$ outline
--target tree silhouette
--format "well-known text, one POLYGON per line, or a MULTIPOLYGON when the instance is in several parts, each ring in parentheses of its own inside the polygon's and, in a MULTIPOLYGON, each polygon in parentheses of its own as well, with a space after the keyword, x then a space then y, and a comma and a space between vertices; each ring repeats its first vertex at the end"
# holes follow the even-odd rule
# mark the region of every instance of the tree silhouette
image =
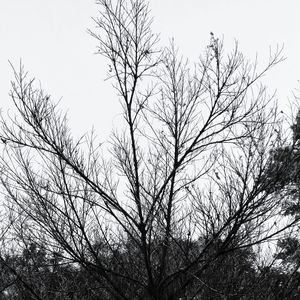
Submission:
MULTIPOLYGON (((169 47, 160 48, 158 35, 152 32, 148 5, 145 1, 99 0, 100 14, 95 20, 97 28, 92 34, 97 40, 99 53, 108 59, 108 77, 113 83, 123 109, 124 126, 112 134, 110 150, 103 156, 93 133, 77 140, 71 135, 66 116, 41 88, 37 88, 22 66, 14 71, 15 79, 12 85, 11 97, 17 112, 15 116, 2 117, 1 138, 5 141, 1 164, 1 180, 5 191, 8 210, 13 223, 6 236, 13 237, 17 249, 23 249, 23 258, 26 262, 26 244, 42 249, 41 258, 57 254, 61 263, 74 267, 73 276, 79 268, 96 282, 88 287, 102 299, 178 299, 183 297, 196 299, 203 295, 210 297, 238 297, 244 287, 237 288, 248 274, 252 276, 253 269, 240 257, 250 255, 253 247, 274 238, 295 222, 274 225, 283 200, 274 196, 274 185, 278 184, 279 171, 275 168, 272 176, 265 176, 270 167, 269 151, 280 144, 279 127, 276 104, 259 82, 260 78, 282 59, 280 48, 271 56, 266 66, 260 70, 257 64, 248 62, 237 47, 225 54, 222 42, 213 35, 201 58, 193 67, 180 55, 173 41, 169 47), (226 278, 222 284, 219 280, 222 275, 226 278), (231 283, 232 287, 226 287, 225 282, 231 283)), ((44 299, 39 286, 35 292, 44 299)), ((57 265, 52 261, 52 271, 57 265)))

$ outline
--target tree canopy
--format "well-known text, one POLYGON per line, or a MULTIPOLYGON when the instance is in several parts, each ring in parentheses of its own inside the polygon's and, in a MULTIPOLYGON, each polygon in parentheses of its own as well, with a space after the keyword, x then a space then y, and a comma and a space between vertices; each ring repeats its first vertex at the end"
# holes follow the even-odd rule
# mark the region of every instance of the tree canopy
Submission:
POLYGON ((3 149, 0 159, 0 176, 4 198, 3 202, 2 243, 0 251, 1 282, 0 291, 1 299, 141 299, 155 300, 190 299, 298 299, 299 240, 285 235, 297 228, 299 213, 298 153, 299 149, 299 114, 292 128, 293 142, 285 140, 283 120, 274 97, 269 95, 260 80, 270 69, 283 60, 282 49, 275 49, 265 66, 246 60, 236 44, 233 49, 226 50, 223 42, 211 32, 209 41, 198 61, 191 63, 180 54, 173 41, 167 46, 160 45, 159 36, 151 30, 152 21, 148 3, 143 0, 98 0, 99 16, 94 19, 97 28, 89 33, 96 39, 99 54, 108 60, 108 78, 112 83, 123 110, 123 125, 113 131, 107 149, 98 142, 94 131, 78 139, 72 136, 66 115, 52 97, 36 84, 23 67, 13 68, 14 76, 10 95, 16 114, 2 114, 0 133, 3 149), (278 252, 268 259, 265 245, 278 240, 278 252))

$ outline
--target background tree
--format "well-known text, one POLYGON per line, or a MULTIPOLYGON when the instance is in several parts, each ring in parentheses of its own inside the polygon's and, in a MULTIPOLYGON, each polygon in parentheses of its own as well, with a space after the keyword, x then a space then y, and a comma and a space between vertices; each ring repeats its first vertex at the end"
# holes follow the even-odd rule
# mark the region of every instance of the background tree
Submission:
MULTIPOLYGON (((275 176, 278 178, 277 183, 273 187, 274 197, 280 197, 286 200, 281 202, 282 210, 282 214, 291 220, 299 220, 299 203, 300 189, 299 172, 300 168, 299 161, 299 149, 300 115, 298 111, 292 122, 293 123, 290 127, 292 135, 286 143, 280 147, 272 149, 270 153, 270 162, 266 174, 270 181, 274 181, 275 176)), ((278 250, 275 256, 278 263, 276 272, 280 274, 281 290, 281 299, 296 299, 299 295, 299 257, 300 245, 298 232, 299 230, 299 226, 295 226, 288 231, 285 236, 277 241, 278 250)), ((273 281, 270 277, 269 280, 273 281)))
MULTIPOLYGON (((258 64, 247 61, 236 47, 225 56, 222 42, 211 34, 210 42, 198 62, 193 65, 179 55, 173 42, 167 49, 158 47, 158 36, 152 32, 148 4, 144 1, 120 1, 99 0, 100 16, 96 19, 97 31, 91 33, 98 41, 99 53, 109 60, 108 75, 113 83, 123 109, 124 125, 113 133, 109 153, 98 146, 94 133, 78 139, 73 138, 67 124, 67 118, 41 88, 37 88, 22 67, 14 71, 15 79, 12 85, 11 97, 16 109, 16 115, 2 118, 1 138, 4 148, 1 158, 1 179, 6 197, 6 203, 13 225, 8 233, 26 261, 26 245, 35 245, 31 252, 37 260, 39 248, 43 260, 57 254, 60 262, 66 266, 73 277, 80 268, 96 283, 88 287, 102 299, 178 299, 183 297, 196 299, 204 295, 217 299, 236 297, 249 292, 249 288, 236 287, 254 270, 249 265, 252 248, 277 236, 296 222, 284 223, 276 222, 281 208, 282 199, 274 196, 274 186, 281 182, 276 168, 273 176, 265 176, 270 165, 269 150, 281 145, 279 120, 275 101, 258 81, 272 67, 282 60, 280 48, 271 55, 268 64, 259 71, 258 64), (217 270, 227 278, 221 284, 214 275, 217 270), (243 253, 248 259, 240 259, 243 253)), ((42 287, 36 286, 36 294, 41 293, 42 287)), ((51 271, 56 266, 53 261, 51 271)), ((27 276, 25 271, 19 275, 27 276)))

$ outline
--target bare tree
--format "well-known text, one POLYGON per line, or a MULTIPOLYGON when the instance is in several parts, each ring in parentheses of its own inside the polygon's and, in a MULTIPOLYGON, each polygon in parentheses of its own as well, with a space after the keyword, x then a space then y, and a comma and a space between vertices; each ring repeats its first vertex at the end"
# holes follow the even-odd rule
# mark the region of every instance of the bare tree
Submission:
POLYGON ((130 1, 99 0, 100 16, 96 20, 97 30, 91 33, 98 41, 99 53, 109 61, 108 76, 113 83, 123 109, 124 126, 113 134, 109 153, 103 155, 93 133, 77 140, 73 138, 67 124, 67 118, 41 88, 37 88, 24 69, 14 70, 15 80, 12 84, 11 97, 17 111, 15 116, 2 117, 1 137, 4 149, 1 159, 1 179, 13 224, 9 234, 20 248, 32 241, 43 247, 47 253, 57 252, 65 262, 86 269, 97 283, 99 297, 110 299, 197 299, 206 287, 223 297, 240 294, 241 290, 216 287, 204 277, 208 270, 229 253, 263 243, 282 233, 285 228, 294 224, 277 221, 281 200, 272 195, 273 181, 267 180, 265 173, 268 166, 269 149, 281 144, 280 126, 274 97, 269 96, 259 81, 267 71, 282 60, 280 48, 272 54, 266 66, 259 71, 257 63, 248 62, 236 47, 225 55, 222 42, 211 33, 210 42, 198 62, 192 65, 179 55, 173 41, 168 48, 160 48, 158 35, 152 32, 148 5, 144 0, 130 1))

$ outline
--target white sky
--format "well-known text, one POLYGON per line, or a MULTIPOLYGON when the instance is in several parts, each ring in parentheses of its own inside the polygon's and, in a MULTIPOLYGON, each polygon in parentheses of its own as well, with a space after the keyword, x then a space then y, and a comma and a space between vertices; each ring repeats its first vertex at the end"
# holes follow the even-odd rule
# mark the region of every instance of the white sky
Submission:
MULTIPOLYGON (((106 139, 112 127, 113 121, 120 111, 119 106, 110 82, 104 81, 108 65, 103 58, 94 54, 97 42, 87 34, 87 28, 94 29, 92 18, 97 16, 97 7, 94 0, 0 0, 0 106, 4 112, 11 106, 8 95, 12 73, 8 59, 17 67, 20 57, 30 74, 41 81, 42 86, 58 101, 62 96, 61 105, 62 109, 67 109, 71 125, 76 134, 85 132, 94 125, 101 140, 106 139)), ((216 37, 224 37, 225 49, 230 47, 236 38, 246 56, 253 60, 257 52, 262 64, 266 61, 270 47, 284 44, 284 54, 288 59, 272 70, 266 81, 271 90, 277 89, 281 104, 287 103, 287 98, 291 97, 293 89, 297 88, 300 77, 300 35, 299 0, 185 0, 150 0, 150 5, 154 19, 154 31, 160 31, 163 42, 173 37, 184 55, 190 56, 191 60, 196 59, 208 43, 210 30, 214 32, 216 37)))

